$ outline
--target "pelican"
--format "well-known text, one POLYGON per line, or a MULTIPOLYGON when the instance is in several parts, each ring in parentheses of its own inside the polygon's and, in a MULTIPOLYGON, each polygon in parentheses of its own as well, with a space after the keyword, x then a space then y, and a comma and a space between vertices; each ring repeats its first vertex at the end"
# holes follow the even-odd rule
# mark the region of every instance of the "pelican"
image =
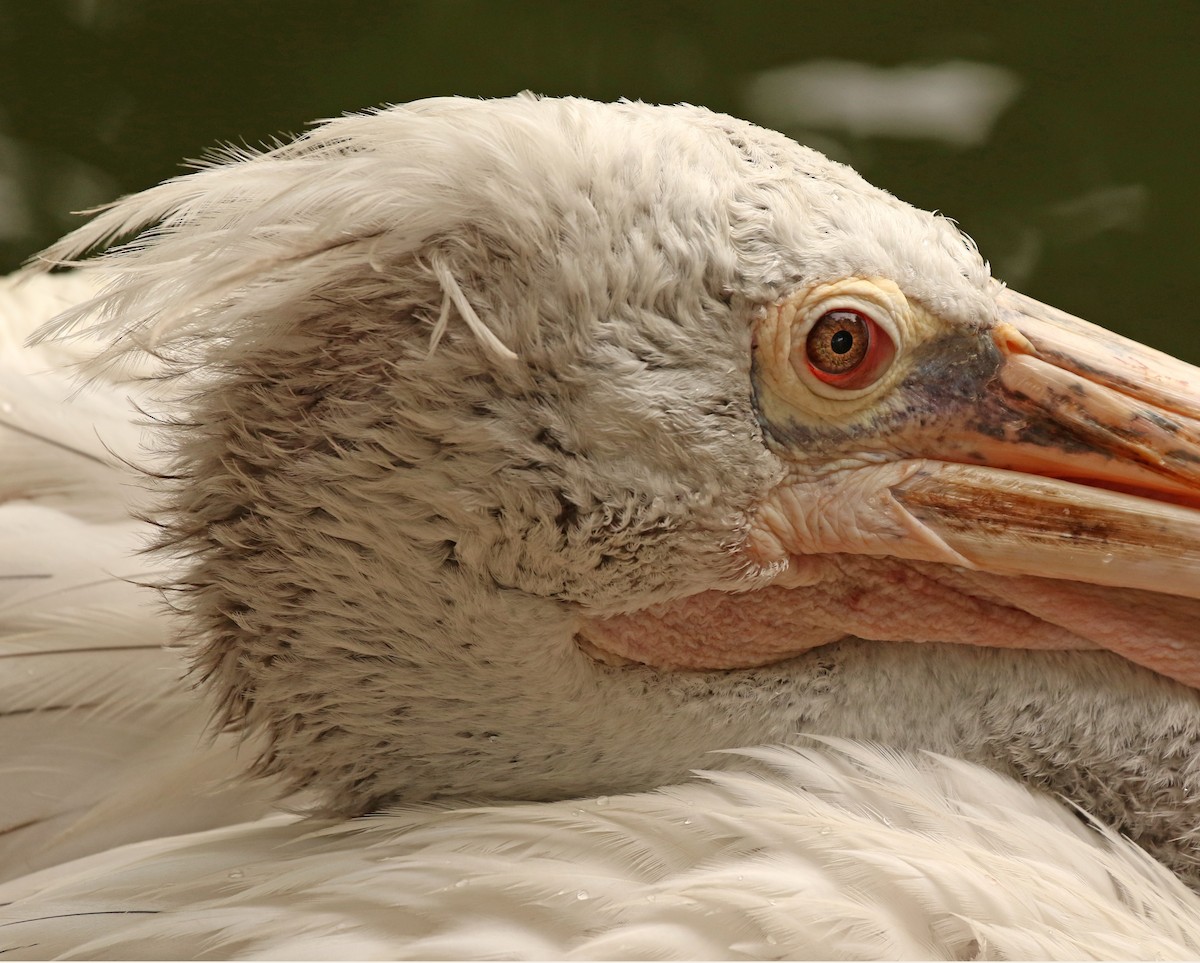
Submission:
POLYGON ((704 109, 521 96, 500 100, 437 99, 335 119, 265 153, 233 150, 190 174, 116 202, 42 256, 68 273, 23 272, 4 284, 0 611, 0 848, 0 949, 11 957, 931 957, 1193 957, 1200 953, 1200 639, 1200 384, 1197 369, 1006 289, 951 220, 917 210, 782 135, 704 109))

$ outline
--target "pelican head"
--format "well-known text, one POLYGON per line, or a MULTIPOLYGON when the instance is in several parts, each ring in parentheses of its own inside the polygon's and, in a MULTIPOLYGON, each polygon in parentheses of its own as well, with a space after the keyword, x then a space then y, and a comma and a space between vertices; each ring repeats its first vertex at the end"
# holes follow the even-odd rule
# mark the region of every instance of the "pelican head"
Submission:
POLYGON ((647 788, 723 762, 712 750, 828 732, 965 756, 1064 794, 1137 838, 1182 872, 1194 874, 1198 830, 1188 800, 1200 786, 1200 639, 1200 397, 1195 369, 1006 290, 950 220, 914 209, 787 137, 703 109, 519 97, 496 101, 441 99, 328 121, 292 143, 258 155, 240 152, 113 206, 50 252, 61 260, 137 234, 86 265, 113 273, 107 294, 59 323, 59 331, 92 316, 112 340, 102 362, 150 356, 167 414, 162 548, 181 559, 173 596, 220 725, 246 730, 262 747, 256 770, 312 791, 330 814, 449 796, 538 799, 647 788))

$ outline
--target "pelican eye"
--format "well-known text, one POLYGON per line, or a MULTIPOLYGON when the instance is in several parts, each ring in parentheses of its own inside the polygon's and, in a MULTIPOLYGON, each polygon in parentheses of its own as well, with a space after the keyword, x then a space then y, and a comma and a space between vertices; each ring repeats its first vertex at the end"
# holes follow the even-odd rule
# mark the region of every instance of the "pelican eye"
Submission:
POLYGON ((865 387, 875 381, 884 369, 894 353, 894 346, 885 331, 865 313, 849 309, 834 309, 822 314, 808 332, 805 344, 805 363, 809 371, 820 381, 833 387, 844 389, 856 389, 865 387))
POLYGON ((819 319, 808 334, 806 347, 809 364, 817 371, 825 374, 840 375, 852 370, 860 365, 867 355, 870 342, 870 330, 865 319, 856 312, 845 310, 829 311, 819 319))

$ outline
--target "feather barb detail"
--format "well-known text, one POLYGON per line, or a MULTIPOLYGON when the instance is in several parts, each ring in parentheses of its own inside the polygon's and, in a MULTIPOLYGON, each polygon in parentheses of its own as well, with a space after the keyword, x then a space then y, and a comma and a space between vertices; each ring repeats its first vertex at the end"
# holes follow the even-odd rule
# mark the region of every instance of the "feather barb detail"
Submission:
POLYGON ((481 347, 493 362, 506 367, 518 362, 518 356, 499 339, 479 317, 465 296, 461 288, 445 264, 440 261, 434 261, 432 267, 444 294, 443 306, 431 338, 429 356, 434 352, 446 328, 449 314, 447 300, 452 303, 477 339, 481 347))

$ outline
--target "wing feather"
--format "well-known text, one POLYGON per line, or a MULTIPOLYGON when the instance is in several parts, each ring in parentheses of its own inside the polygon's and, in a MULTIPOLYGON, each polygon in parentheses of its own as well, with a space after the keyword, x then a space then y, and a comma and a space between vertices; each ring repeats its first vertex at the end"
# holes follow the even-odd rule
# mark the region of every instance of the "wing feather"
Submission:
POLYGON ((210 827, 263 814, 267 791, 234 782, 241 768, 232 740, 205 738, 206 716, 183 679, 186 667, 180 652, 170 647, 172 632, 162 601, 144 584, 161 578, 163 562, 140 554, 147 540, 146 526, 130 517, 145 495, 130 464, 138 457, 141 433, 131 401, 138 385, 96 378, 82 390, 71 368, 94 349, 73 340, 25 347, 25 340, 46 318, 95 293, 96 281, 72 274, 0 279, 0 586, 0 879, 138 839, 210 827))

